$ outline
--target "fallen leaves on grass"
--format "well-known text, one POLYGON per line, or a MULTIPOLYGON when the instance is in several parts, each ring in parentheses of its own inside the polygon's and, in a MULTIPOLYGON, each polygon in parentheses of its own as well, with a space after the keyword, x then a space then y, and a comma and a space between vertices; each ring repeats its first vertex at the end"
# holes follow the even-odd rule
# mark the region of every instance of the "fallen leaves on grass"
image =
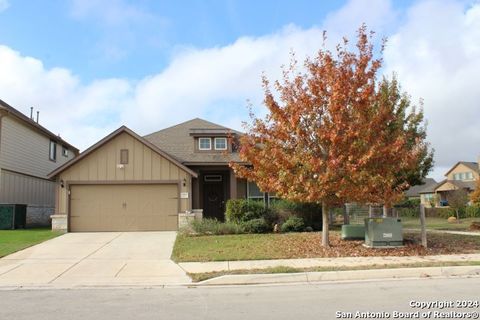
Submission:
POLYGON ((304 233, 302 234, 286 234, 276 240, 274 245, 283 249, 286 258, 297 258, 302 257, 306 258, 321 257, 349 257, 382 256, 416 256, 459 253, 471 253, 480 250, 480 240, 472 237, 464 236, 441 234, 432 234, 428 236, 428 250, 420 245, 420 236, 417 234, 405 234, 405 246, 396 248, 368 248, 363 246, 364 241, 350 241, 342 240, 339 234, 330 234, 330 248, 325 248, 321 246, 321 233, 304 233))

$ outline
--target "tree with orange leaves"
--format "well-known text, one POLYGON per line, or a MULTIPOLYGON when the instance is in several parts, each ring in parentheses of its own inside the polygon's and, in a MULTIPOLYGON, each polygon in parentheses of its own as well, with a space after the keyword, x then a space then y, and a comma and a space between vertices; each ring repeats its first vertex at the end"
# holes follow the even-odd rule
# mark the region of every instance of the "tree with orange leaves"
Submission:
POLYGON ((480 178, 476 180, 476 185, 475 189, 470 195, 470 199, 472 202, 473 203, 477 205, 480 205, 480 178))
POLYGON ((268 79, 263 77, 265 97, 264 102, 269 112, 265 119, 256 118, 252 113, 252 125, 245 124, 246 134, 240 138, 239 154, 242 160, 250 165, 230 163, 236 174, 256 183, 263 191, 273 192, 286 200, 322 203, 323 226, 322 245, 329 247, 329 232, 328 210, 330 206, 351 201, 384 203, 392 204, 406 186, 406 176, 418 173, 417 165, 422 154, 428 149, 420 128, 423 118, 422 111, 408 110, 410 104, 407 95, 401 94, 397 81, 384 79, 378 85, 377 74, 383 60, 374 57, 371 33, 363 26, 359 29, 356 53, 348 49, 348 41, 344 39, 343 45, 337 46, 335 55, 323 47, 313 59, 306 59, 304 72, 297 71, 297 63, 293 58, 290 67, 284 70, 283 81, 274 81, 275 94, 268 79))

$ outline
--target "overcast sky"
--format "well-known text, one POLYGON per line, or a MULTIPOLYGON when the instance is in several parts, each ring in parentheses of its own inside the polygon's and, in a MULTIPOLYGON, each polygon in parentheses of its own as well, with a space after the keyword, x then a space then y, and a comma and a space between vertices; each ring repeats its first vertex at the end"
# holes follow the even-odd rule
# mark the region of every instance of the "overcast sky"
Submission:
POLYGON ((0 98, 28 115, 31 106, 40 111, 40 122, 79 148, 84 149, 123 124, 143 135, 198 116, 240 130, 241 122, 248 119, 247 101, 251 101, 256 112, 263 113, 260 77, 263 71, 271 80, 281 76, 280 66, 288 61, 290 51, 294 50, 299 58, 313 54, 319 49, 323 29, 328 32, 330 44, 335 44, 343 35, 352 38, 359 25, 364 22, 381 37, 388 37, 383 72, 389 76, 395 71, 404 90, 411 94, 415 103, 422 97, 428 125, 428 138, 435 149, 436 166, 431 176, 439 180, 456 161, 476 161, 480 155, 480 1, 393 1, 371 0, 331 1, 184 1, 135 1, 117 0, 105 1, 83 0, 61 1, 0 0, 0 98))

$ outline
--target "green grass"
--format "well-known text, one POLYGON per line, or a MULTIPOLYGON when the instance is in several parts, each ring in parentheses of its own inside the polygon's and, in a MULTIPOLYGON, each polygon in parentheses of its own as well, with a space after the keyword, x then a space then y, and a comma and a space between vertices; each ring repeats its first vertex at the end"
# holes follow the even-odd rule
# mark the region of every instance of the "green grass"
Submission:
MULTIPOLYGON (((427 229, 440 230, 465 231, 469 231, 470 224, 474 221, 480 221, 480 218, 470 218, 460 219, 459 223, 448 223, 447 219, 439 218, 434 218, 426 217, 426 225, 427 229)), ((404 228, 415 229, 420 228, 420 222, 419 218, 409 218, 403 217, 405 218, 401 218, 402 222, 404 228)))
POLYGON ((0 230, 0 257, 2 257, 34 245, 40 243, 58 236, 62 234, 61 232, 55 232, 45 228, 37 228, 33 229, 5 230, 0 230))
POLYGON ((405 232, 404 237, 406 246, 402 248, 376 249, 365 248, 362 241, 349 241, 341 240, 339 232, 333 231, 330 235, 331 248, 325 248, 321 247, 321 232, 301 233, 269 234, 212 235, 196 236, 179 235, 176 240, 172 255, 172 259, 177 262, 189 262, 256 260, 309 258, 367 256, 409 256, 470 253, 476 253, 480 251, 480 236, 448 234, 432 232, 428 232, 428 250, 421 247, 420 235, 419 231, 405 232))
POLYGON ((460 261, 448 262, 444 261, 442 262, 420 262, 414 263, 392 264, 384 264, 380 265, 376 264, 369 266, 348 266, 326 267, 300 268, 296 268, 285 266, 272 267, 263 269, 237 270, 202 273, 191 273, 187 274, 192 278, 192 282, 199 282, 213 278, 225 275, 259 274, 297 273, 304 272, 317 272, 340 271, 362 270, 383 269, 408 268, 435 267, 460 266, 476 266, 480 265, 480 261, 460 261))
POLYGON ((176 240, 172 255, 172 259, 177 262, 184 261, 214 261, 237 260, 251 260, 274 259, 279 259, 284 257, 282 248, 275 245, 279 237, 289 237, 294 234, 239 234, 241 235, 203 236, 191 237, 183 235, 179 235, 176 240))

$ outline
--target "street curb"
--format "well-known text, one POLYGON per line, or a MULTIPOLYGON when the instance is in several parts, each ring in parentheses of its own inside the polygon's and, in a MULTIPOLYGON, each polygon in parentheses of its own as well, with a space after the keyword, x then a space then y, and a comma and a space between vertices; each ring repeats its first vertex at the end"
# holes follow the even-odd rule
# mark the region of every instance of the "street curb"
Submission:
POLYGON ((269 274, 256 274, 226 275, 190 284, 190 286, 212 286, 235 285, 281 284, 279 283, 289 284, 297 283, 312 284, 325 282, 346 281, 375 280, 390 279, 424 278, 455 277, 472 277, 480 276, 480 266, 454 266, 452 267, 431 267, 409 268, 383 269, 362 270, 340 271, 312 272, 289 273, 269 274))

